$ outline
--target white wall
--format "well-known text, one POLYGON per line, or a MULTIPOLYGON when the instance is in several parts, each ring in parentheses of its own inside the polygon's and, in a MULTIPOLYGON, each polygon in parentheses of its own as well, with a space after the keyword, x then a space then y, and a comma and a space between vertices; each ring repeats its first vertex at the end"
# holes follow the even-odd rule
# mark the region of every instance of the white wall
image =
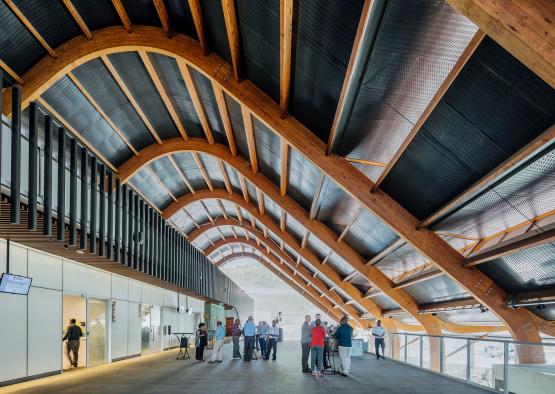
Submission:
MULTIPOLYGON (((60 371, 62 367, 62 330, 67 324, 64 314, 63 295, 68 294, 84 298, 96 298, 109 300, 110 307, 114 303, 114 314, 108 316, 109 345, 112 360, 141 354, 141 322, 139 314, 139 304, 153 305, 167 310, 167 324, 172 326, 172 332, 194 332, 194 318, 183 313, 177 313, 177 306, 192 306, 196 312, 204 310, 204 302, 193 298, 121 276, 14 243, 10 241, 10 273, 32 277, 32 286, 28 296, 5 294, 0 292, 0 382, 60 371)), ((7 271, 7 241, 0 238, 0 274, 7 271)), ((168 338, 173 347, 177 340, 168 338)))

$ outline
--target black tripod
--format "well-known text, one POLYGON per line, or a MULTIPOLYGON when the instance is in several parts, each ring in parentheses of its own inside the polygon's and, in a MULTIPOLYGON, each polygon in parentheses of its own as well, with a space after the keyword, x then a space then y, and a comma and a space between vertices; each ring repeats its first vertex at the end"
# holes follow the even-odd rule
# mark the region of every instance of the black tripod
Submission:
POLYGON ((324 348, 324 368, 321 374, 330 375, 340 374, 340 371, 336 369, 335 358, 336 351, 337 345, 337 341, 326 338, 324 348))

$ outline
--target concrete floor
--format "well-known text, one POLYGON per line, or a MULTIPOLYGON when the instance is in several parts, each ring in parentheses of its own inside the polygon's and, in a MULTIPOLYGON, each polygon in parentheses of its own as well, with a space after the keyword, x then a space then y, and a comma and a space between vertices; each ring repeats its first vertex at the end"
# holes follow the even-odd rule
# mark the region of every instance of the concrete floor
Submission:
MULTIPOLYGON (((211 365, 207 363, 199 364, 192 360, 175 360, 176 351, 165 352, 87 369, 72 370, 59 375, 15 385, 0 389, 0 393, 98 393, 174 393, 178 392, 197 393, 247 393, 251 394, 272 393, 286 394, 303 393, 355 393, 374 392, 382 394, 389 393, 434 393, 467 394, 488 392, 466 384, 387 360, 378 361, 367 355, 363 359, 353 358, 351 376, 347 378, 337 375, 318 378, 300 373, 300 345, 295 342, 278 343, 278 361, 254 360, 248 363, 242 361, 230 360, 232 350, 230 345, 225 345, 223 363, 211 365)), ((206 351, 204 359, 209 360, 210 351, 206 351)))

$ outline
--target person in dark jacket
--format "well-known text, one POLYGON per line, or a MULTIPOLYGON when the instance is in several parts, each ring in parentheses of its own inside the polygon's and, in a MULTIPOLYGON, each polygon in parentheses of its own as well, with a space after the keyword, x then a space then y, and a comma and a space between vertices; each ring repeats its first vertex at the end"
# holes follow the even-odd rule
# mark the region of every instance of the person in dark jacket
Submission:
POLYGON ((207 345, 207 334, 206 327, 205 323, 201 323, 198 325, 198 329, 196 332, 196 360, 199 362, 204 362, 203 353, 204 355, 204 350, 207 345))
POLYGON ((66 349, 67 347, 67 355, 71 365, 78 368, 78 356, 80 343, 80 339, 83 335, 82 331, 80 327, 76 325, 76 319, 71 319, 69 325, 66 330, 63 340, 67 340, 66 349), (71 354, 73 354, 73 358, 72 360, 71 354))
POLYGON ((338 350, 341 360, 341 367, 340 371, 342 376, 348 377, 350 372, 350 365, 351 363, 350 356, 352 344, 353 328, 348 325, 347 317, 343 317, 340 321, 340 325, 335 332, 334 337, 337 340, 338 350))

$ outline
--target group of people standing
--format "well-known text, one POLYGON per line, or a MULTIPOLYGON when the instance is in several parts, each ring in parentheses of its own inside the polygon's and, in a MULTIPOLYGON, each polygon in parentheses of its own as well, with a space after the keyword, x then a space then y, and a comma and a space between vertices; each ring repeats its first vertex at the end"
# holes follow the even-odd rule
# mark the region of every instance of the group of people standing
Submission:
POLYGON ((239 345, 241 334, 244 338, 244 361, 251 361, 253 358, 253 354, 255 347, 256 338, 258 337, 258 344, 263 360, 269 360, 272 356, 272 360, 276 360, 277 354, 277 344, 280 333, 275 320, 269 325, 264 321, 260 321, 256 327, 253 317, 249 316, 248 320, 242 328, 239 318, 236 319, 232 328, 233 354, 233 360, 241 359, 240 347, 239 345))
POLYGON ((314 376, 322 376, 322 372, 325 362, 325 352, 328 346, 327 338, 336 338, 339 354, 341 359, 340 372, 342 376, 348 377, 350 372, 350 353, 352 345, 353 328, 349 325, 346 316, 341 319, 339 327, 332 332, 321 319, 320 314, 316 314, 316 318, 313 322, 310 315, 305 315, 305 320, 301 327, 302 373, 310 373, 314 376), (310 369, 308 363, 309 354, 310 356, 310 369))

